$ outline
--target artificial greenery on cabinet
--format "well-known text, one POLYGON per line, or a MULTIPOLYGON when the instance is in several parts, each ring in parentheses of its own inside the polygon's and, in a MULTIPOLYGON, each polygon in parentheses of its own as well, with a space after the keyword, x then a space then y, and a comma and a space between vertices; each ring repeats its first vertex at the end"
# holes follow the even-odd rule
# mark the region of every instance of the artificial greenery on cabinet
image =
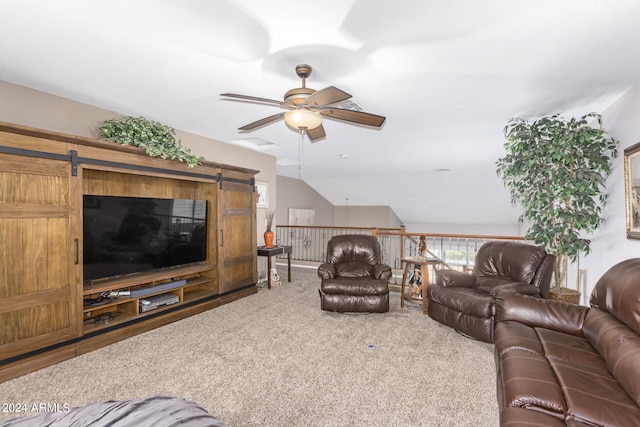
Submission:
POLYGON ((183 147, 181 141, 175 137, 175 131, 172 127, 141 117, 132 117, 125 117, 105 120, 101 126, 100 131, 105 140, 117 143, 123 145, 130 145, 141 148, 150 156, 165 159, 179 160, 186 163, 190 167, 194 167, 200 164, 201 157, 193 155, 188 147, 183 147))
POLYGON ((557 293, 565 286, 568 261, 575 262, 582 253, 590 253, 590 242, 584 235, 594 232, 603 221, 602 212, 606 202, 606 181, 611 171, 611 159, 617 156, 617 141, 604 132, 601 114, 591 113, 578 118, 565 119, 559 115, 546 116, 530 122, 520 118, 511 119, 504 129, 506 155, 496 162, 497 171, 510 193, 512 203, 522 205, 523 211, 519 220, 530 224, 525 236, 557 257, 554 273, 554 287, 557 293))

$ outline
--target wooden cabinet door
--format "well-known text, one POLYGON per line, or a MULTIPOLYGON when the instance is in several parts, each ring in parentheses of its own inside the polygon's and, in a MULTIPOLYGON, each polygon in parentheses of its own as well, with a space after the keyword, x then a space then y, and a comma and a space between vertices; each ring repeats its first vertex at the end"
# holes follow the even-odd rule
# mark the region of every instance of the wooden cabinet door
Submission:
POLYGON ((257 253, 254 185, 251 176, 246 176, 237 178, 227 177, 223 174, 220 184, 218 216, 219 214, 219 245, 220 293, 223 294, 257 283, 257 253))
MULTIPOLYGON (((0 361, 79 336, 79 306, 78 287, 75 282, 75 262, 78 256, 77 239, 73 235, 71 223, 73 195, 72 190, 71 165, 69 160, 64 160, 64 150, 50 158, 42 158, 39 154, 26 156, 0 153, 0 361)), ((0 132, 0 146, 10 142, 3 140, 4 135, 0 132)))

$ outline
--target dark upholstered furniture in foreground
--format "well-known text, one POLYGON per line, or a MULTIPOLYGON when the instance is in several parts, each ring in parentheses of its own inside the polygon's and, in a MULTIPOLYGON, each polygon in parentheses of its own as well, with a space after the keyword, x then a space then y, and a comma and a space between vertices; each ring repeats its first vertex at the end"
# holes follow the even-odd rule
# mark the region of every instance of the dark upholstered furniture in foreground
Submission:
POLYGON ((547 298, 555 260, 555 256, 548 254, 541 248, 521 242, 501 241, 491 241, 482 245, 477 254, 472 272, 468 273, 450 269, 441 269, 436 271, 436 281, 428 287, 428 315, 435 320, 456 330, 466 336, 489 343, 494 341, 495 312, 492 291, 498 288, 508 288, 520 293, 547 298))
POLYGON ((38 426, 55 427, 83 426, 102 427, 226 427, 225 423, 210 414, 197 403, 180 398, 164 396, 154 396, 149 398, 120 401, 106 401, 75 408, 61 407, 60 412, 52 412, 4 421, 0 419, 0 427, 34 427, 38 426))
POLYGON ((318 269, 318 274, 322 279, 320 289, 321 309, 326 311, 347 312, 374 312, 381 313, 389 311, 389 293, 388 280, 392 274, 390 266, 383 264, 377 238, 369 235, 339 235, 330 239, 327 249, 326 262, 321 264, 318 269))
POLYGON ((640 426, 640 258, 620 262, 605 273, 596 284, 590 298, 590 308, 556 301, 536 298, 503 290, 496 292, 495 354, 497 377, 497 392, 502 426, 640 426))

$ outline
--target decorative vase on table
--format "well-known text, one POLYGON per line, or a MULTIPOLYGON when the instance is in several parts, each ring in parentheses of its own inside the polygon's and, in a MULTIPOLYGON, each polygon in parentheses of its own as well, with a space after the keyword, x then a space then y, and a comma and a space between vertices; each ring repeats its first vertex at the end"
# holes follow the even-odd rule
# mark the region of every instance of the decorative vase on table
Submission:
POLYGON ((268 249, 269 248, 273 247, 274 235, 274 234, 272 231, 268 230, 264 232, 264 239, 265 245, 268 249))
POLYGON ((274 233, 271 231, 275 214, 275 210, 271 210, 266 213, 266 230, 264 234, 264 238, 265 246, 269 248, 273 247, 274 233))

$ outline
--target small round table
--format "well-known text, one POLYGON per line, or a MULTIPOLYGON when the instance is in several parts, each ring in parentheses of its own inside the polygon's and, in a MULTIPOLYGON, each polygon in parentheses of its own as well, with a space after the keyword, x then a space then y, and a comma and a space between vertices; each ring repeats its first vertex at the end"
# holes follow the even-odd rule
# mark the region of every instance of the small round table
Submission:
POLYGON ((428 305, 426 304, 427 296, 427 289, 430 283, 429 274, 429 266, 434 266, 441 264, 441 260, 434 258, 412 257, 405 257, 401 260, 405 265, 402 281, 401 300, 401 307, 404 308, 405 294, 405 290, 409 269, 412 264, 421 266, 422 282, 422 308, 423 314, 428 314, 428 305))

